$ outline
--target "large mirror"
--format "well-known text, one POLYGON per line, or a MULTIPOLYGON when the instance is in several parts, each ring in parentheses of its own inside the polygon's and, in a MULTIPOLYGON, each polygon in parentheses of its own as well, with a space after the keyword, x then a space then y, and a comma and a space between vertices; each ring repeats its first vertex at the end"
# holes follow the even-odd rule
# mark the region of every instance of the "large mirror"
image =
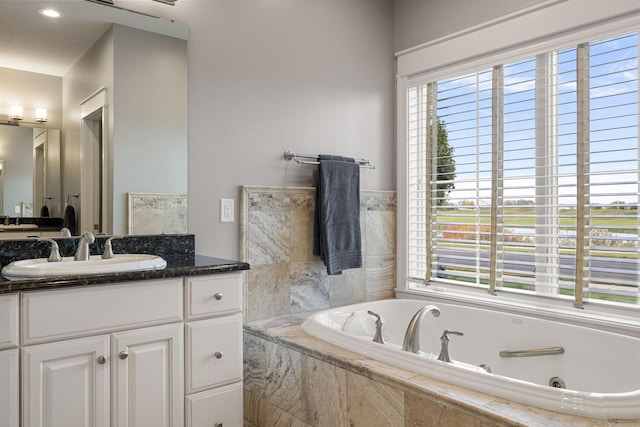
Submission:
POLYGON ((0 3, 0 26, 7 37, 0 45, 0 122, 7 125, 0 126, 0 159, 3 163, 1 215, 24 216, 25 202, 32 202, 32 215, 39 216, 45 203, 51 216, 65 216, 68 204, 73 208, 77 235, 83 231, 116 234, 186 231, 187 155, 187 29, 185 25, 159 16, 171 14, 171 7, 157 2, 125 2, 138 10, 133 11, 80 0, 37 1, 5 0, 0 3), (83 117, 83 109, 100 93, 100 113, 83 117), (46 18, 38 12, 51 6, 63 14, 55 21, 46 18), (22 121, 10 120, 11 105, 22 105, 24 113, 22 121), (34 110, 43 107, 47 109, 47 123, 36 123, 34 110), (6 135, 22 132, 19 141, 6 135))

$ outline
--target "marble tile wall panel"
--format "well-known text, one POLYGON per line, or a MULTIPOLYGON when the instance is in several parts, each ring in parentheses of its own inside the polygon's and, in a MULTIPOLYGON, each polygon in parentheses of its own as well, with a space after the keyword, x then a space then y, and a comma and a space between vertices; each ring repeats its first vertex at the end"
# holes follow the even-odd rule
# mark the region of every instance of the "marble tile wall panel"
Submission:
POLYGON ((361 227, 364 266, 360 269, 345 270, 342 275, 328 276, 325 268, 319 257, 313 255, 313 212, 315 205, 315 187, 267 187, 243 186, 241 201, 241 243, 243 260, 250 263, 253 271, 245 276, 244 309, 245 321, 257 320, 279 315, 296 313, 361 302, 394 297, 395 282, 396 218, 397 201, 395 191, 361 191, 361 227))
POLYGON ((144 193, 128 193, 128 229, 127 234, 178 234, 187 232, 187 196, 178 194, 144 193))

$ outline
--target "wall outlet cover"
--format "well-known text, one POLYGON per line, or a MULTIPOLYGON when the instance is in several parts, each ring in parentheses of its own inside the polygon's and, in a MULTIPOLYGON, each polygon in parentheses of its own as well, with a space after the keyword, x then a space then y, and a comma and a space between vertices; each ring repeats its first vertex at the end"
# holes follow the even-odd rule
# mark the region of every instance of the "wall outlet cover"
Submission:
POLYGON ((220 199, 220 222, 234 222, 234 199, 220 199))

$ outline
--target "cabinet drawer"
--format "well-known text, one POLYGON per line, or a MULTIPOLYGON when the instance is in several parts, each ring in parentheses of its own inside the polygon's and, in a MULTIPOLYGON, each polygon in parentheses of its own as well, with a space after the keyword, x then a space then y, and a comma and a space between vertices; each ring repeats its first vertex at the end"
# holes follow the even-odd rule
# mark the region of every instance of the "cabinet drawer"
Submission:
POLYGON ((183 319, 183 298, 182 279, 171 279, 85 287, 63 290, 25 292, 22 297, 22 342, 26 344, 64 338, 94 334, 114 330, 119 330, 179 321, 183 319))
POLYGON ((242 285, 240 273, 233 273, 229 274, 221 274, 199 277, 191 277, 186 279, 186 284, 185 288, 186 296, 186 315, 187 319, 192 319, 235 313, 241 311, 241 297, 242 285))
POLYGON ((0 349, 16 347, 18 344, 18 294, 8 294, 6 295, 0 295, 0 349))
POLYGON ((186 346, 187 350, 186 385, 187 394, 211 387, 241 381, 242 377, 242 320, 241 313, 228 316, 193 322, 186 324, 186 346))
POLYGON ((207 427, 216 426, 227 427, 242 426, 243 410, 242 384, 241 382, 188 396, 186 399, 186 414, 187 427, 207 427))

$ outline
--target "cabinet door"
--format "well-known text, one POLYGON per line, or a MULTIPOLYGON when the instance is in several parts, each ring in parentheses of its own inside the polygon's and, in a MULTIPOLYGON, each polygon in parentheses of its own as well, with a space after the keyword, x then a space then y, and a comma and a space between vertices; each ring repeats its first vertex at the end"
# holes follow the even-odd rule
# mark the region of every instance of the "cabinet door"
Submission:
POLYGON ((229 427, 242 426, 243 410, 242 382, 237 383, 198 393, 187 397, 186 399, 187 423, 187 427, 229 427))
POLYGON ((102 335, 95 337, 85 338, 23 348, 23 374, 22 378, 23 396, 23 427, 108 427, 110 423, 109 414, 109 335, 102 335))
POLYGON ((19 398, 18 377, 19 373, 18 356, 18 349, 0 351, 0 426, 7 427, 18 427, 18 416, 19 398))
POLYGON ((112 334, 112 359, 113 379, 112 416, 118 427, 146 427, 150 426, 177 427, 184 425, 184 366, 183 325, 180 323, 140 329, 112 334))
POLYGON ((186 371, 187 393, 203 390, 207 388, 233 383, 242 380, 242 313, 229 316, 192 322, 186 324, 187 367, 186 371))

